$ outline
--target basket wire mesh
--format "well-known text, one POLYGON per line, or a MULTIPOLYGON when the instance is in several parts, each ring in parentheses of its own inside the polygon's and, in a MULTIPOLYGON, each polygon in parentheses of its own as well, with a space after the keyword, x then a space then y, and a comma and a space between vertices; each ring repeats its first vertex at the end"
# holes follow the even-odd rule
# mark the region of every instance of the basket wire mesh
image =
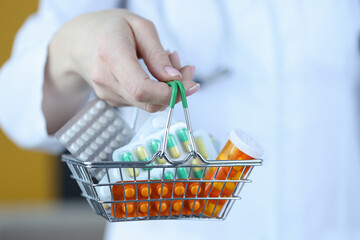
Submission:
POLYGON ((223 220, 226 218, 235 201, 240 199, 239 195, 245 183, 249 183, 252 181, 248 177, 255 166, 260 166, 262 161, 259 159, 252 160, 214 161, 209 160, 205 163, 198 165, 193 165, 186 163, 175 165, 153 165, 147 164, 141 167, 146 168, 150 177, 150 168, 161 168, 164 177, 165 170, 169 168, 174 168, 185 167, 189 169, 188 177, 195 168, 201 168, 203 173, 200 179, 179 179, 165 180, 164 178, 157 180, 143 180, 139 181, 135 178, 133 182, 124 181, 121 169, 130 168, 134 173, 137 166, 130 166, 121 162, 95 162, 89 163, 83 162, 69 155, 63 155, 62 160, 66 162, 72 173, 72 178, 76 180, 82 192, 82 196, 86 199, 96 214, 102 216, 111 222, 160 219, 168 220, 171 219, 192 219, 223 220), (135 193, 135 199, 127 199, 124 194, 124 200, 114 200, 113 187, 122 188, 125 193, 125 187, 129 185, 135 185, 136 190, 140 184, 148 184, 148 190, 152 189, 154 184, 161 184, 161 193, 164 191, 164 184, 171 184, 171 198, 163 198, 161 194, 159 198, 155 199, 150 198, 150 193, 148 199, 141 199, 138 192, 135 193), (176 201, 182 201, 180 214, 174 214, 172 206, 165 216, 161 214, 162 201, 169 202, 170 207, 176 201), (125 206, 125 216, 117 216, 117 211, 111 211, 111 209, 115 209, 117 205, 127 204, 125 203, 134 203, 136 207, 133 214, 128 214, 128 207, 125 206), (108 183, 101 184, 91 177, 91 170, 100 169, 105 170, 105 176, 109 179, 108 183), (200 212, 194 213, 195 204, 192 205, 191 213, 183 214, 184 203, 190 201, 202 201, 200 212), (104 201, 99 198, 96 188, 104 186, 109 187, 111 194, 111 201, 104 201), (110 183, 109 169, 118 169, 122 181, 114 183, 110 183), (190 183, 201 183, 194 197, 185 196, 190 183), (179 197, 174 197, 174 186, 178 183, 182 183, 186 186, 183 196, 179 197), (238 181, 229 179, 230 173, 234 167, 243 167, 238 181), (235 183, 234 192, 228 197, 222 196, 227 183, 235 183), (215 180, 221 167, 225 167, 229 168, 228 174, 224 180, 215 180), (214 166, 216 170, 214 179, 208 180, 204 179, 206 170, 214 166), (216 183, 220 183, 222 186, 218 197, 209 197, 211 191, 216 183), (151 216, 150 209, 154 202, 160 202, 160 207, 158 216, 151 216), (142 202, 148 202, 148 213, 143 216, 139 212, 139 204, 142 202), (204 213, 207 205, 208 201, 216 202, 212 212, 210 216, 204 213), (205 184, 209 184, 211 188, 207 192, 206 196, 199 196, 199 193, 205 184), (226 201, 220 212, 216 216, 215 211, 220 202, 226 201))

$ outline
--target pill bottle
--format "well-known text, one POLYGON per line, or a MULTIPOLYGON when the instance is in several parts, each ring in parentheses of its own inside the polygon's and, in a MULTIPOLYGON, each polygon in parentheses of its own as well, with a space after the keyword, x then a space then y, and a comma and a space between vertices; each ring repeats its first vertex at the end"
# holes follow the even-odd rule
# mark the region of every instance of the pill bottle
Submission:
POLYGON ((219 160, 249 160, 254 159, 261 158, 263 154, 263 150, 261 146, 257 142, 244 132, 240 130, 232 130, 229 135, 229 139, 224 147, 221 151, 217 158, 219 160))
MULTIPOLYGON (((217 160, 249 160, 261 158, 263 154, 263 149, 255 140, 241 130, 234 130, 230 132, 228 141, 223 148, 217 158, 217 160)), ((207 216, 216 217, 224 205, 226 204, 227 200, 222 200, 218 196, 225 197, 230 197, 236 187, 237 183, 231 182, 226 183, 224 182, 214 182, 213 184, 209 183, 205 183, 205 196, 209 195, 211 197, 218 198, 220 199, 213 199, 208 201, 204 212, 207 216)), ((215 179, 216 180, 235 180, 246 179, 249 171, 251 167, 237 166, 232 167, 213 167, 209 169, 204 178, 204 179, 209 180, 215 179)))

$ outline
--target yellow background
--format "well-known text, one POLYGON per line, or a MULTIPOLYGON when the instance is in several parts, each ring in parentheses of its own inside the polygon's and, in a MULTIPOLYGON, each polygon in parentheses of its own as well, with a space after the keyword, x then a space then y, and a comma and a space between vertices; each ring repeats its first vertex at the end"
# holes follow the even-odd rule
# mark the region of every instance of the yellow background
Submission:
MULTIPOLYGON (((53 200, 58 196, 59 176, 58 169, 60 162, 55 158, 44 154, 22 150, 17 147, 0 131, 0 156, 1 161, 0 184, 0 203, 25 202, 32 201, 39 202, 53 200)), ((14 1, 3 1, 0 4, 0 65, 2 66, 10 56, 13 41, 16 33, 28 16, 37 11, 38 0, 30 0, 22 1, 16 0, 14 1)))

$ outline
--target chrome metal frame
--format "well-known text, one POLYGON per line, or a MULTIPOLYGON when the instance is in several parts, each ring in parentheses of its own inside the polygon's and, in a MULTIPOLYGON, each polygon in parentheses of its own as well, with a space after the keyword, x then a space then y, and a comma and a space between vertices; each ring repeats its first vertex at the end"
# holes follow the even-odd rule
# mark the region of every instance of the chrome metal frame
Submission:
POLYGON ((258 166, 262 165, 262 159, 248 160, 228 160, 224 161, 214 160, 208 160, 200 159, 204 164, 196 165, 190 165, 190 159, 179 164, 174 164, 166 157, 164 158, 168 161, 169 165, 152 165, 151 163, 160 155, 159 151, 147 162, 142 162, 138 161, 134 162, 83 162, 70 155, 63 155, 62 159, 69 167, 72 173, 72 178, 76 180, 82 192, 82 196, 86 199, 96 214, 102 216, 106 219, 111 222, 136 221, 141 220, 177 220, 182 219, 205 220, 225 220, 235 201, 240 199, 239 194, 245 183, 249 183, 252 181, 248 177, 254 166, 258 166), (174 200, 205 200, 201 214, 193 214, 194 206, 190 215, 181 215, 182 208, 179 215, 171 215, 171 208, 168 216, 152 216, 140 217, 138 207, 136 210, 137 212, 136 217, 128 217, 127 208, 125 217, 117 217, 112 215, 108 206, 118 203, 123 203, 134 202, 137 204, 145 201, 149 203, 156 201, 160 201, 160 206, 162 201, 171 201, 171 205, 174 200), (151 199, 149 196, 148 199, 140 199, 136 193, 136 200, 126 200, 126 196, 123 201, 115 201, 113 194, 110 201, 102 201, 97 194, 96 187, 104 186, 108 186, 112 195, 112 187, 118 185, 123 188, 129 184, 133 184, 137 190, 137 184, 162 183, 161 190, 162 193, 164 183, 174 184, 178 182, 185 183, 185 194, 180 198, 174 198, 174 188, 172 188, 171 198, 151 199), (235 182, 236 186, 231 197, 221 197, 225 186, 225 183, 218 197, 210 197, 209 194, 205 197, 198 197, 199 192, 193 197, 184 197, 190 182, 206 183, 205 182, 211 183, 210 193, 214 183, 219 182, 224 183, 235 182), (203 173, 201 179, 176 179, 176 170, 174 179, 170 180, 161 179, 157 181, 150 180, 150 168, 162 168, 162 175, 163 177, 166 169, 173 168, 185 167, 189 169, 188 177, 196 166, 203 169, 203 173), (108 179, 110 181, 109 170, 114 168, 119 170, 121 182, 113 183, 99 184, 96 179, 91 177, 91 172, 98 169, 105 170, 108 179), (243 169, 239 180, 232 180, 228 179, 229 175, 225 180, 214 180, 218 173, 220 167, 230 167, 230 172, 234 166, 244 166, 251 169, 244 174, 246 168, 243 169), (135 168, 147 168, 149 179, 146 181, 138 181, 135 177, 133 182, 124 181, 121 169, 126 168, 132 168, 135 175, 135 168), (205 215, 204 212, 206 204, 208 200, 217 200, 216 206, 220 200, 227 200, 218 216, 214 216, 214 211, 211 217, 205 215), (217 167, 214 179, 210 180, 203 179, 207 169, 211 167, 217 167))

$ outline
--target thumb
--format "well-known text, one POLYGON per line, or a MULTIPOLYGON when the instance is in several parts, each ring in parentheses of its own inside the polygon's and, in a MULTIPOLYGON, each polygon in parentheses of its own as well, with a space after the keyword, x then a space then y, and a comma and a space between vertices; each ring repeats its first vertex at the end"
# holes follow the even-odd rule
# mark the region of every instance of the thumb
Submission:
POLYGON ((145 19, 141 18, 142 19, 136 19, 136 21, 129 21, 134 34, 136 45, 137 51, 140 57, 142 57, 151 74, 156 78, 161 81, 179 80, 182 78, 182 74, 176 69, 172 65, 168 55, 162 46, 156 29, 153 23, 145 19))

